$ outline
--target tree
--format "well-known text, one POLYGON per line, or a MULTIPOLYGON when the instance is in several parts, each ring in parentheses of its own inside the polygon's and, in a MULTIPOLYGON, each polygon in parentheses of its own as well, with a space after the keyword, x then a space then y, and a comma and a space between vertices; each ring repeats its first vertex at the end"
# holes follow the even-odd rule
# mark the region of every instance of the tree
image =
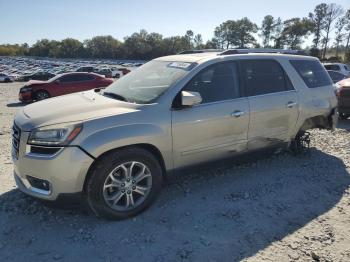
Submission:
POLYGON ((284 28, 282 32, 282 37, 286 45, 287 45, 292 49, 296 49, 300 48, 300 45, 303 41, 303 37, 304 37, 311 33, 312 29, 313 26, 311 21, 307 18, 291 18, 293 19, 286 20, 284 23, 284 28))
POLYGON ((327 4, 323 3, 316 6, 313 13, 309 13, 309 18, 310 20, 313 24, 313 31, 314 35, 313 42, 313 47, 317 49, 318 49, 318 45, 319 45, 322 34, 322 32, 325 26, 325 20, 327 13, 327 4))
POLYGON ((326 53, 329 40, 329 35, 331 31, 333 22, 343 13, 343 11, 342 7, 336 4, 332 3, 332 4, 327 5, 327 11, 325 19, 325 36, 323 39, 323 53, 322 57, 325 58, 326 53))
POLYGON ((260 35, 262 38, 263 47, 270 47, 270 41, 273 33, 275 21, 273 17, 274 16, 268 15, 264 17, 261 28, 261 33, 260 35))
POLYGON ((216 27, 214 32, 215 40, 220 48, 222 49, 226 48, 227 50, 233 43, 232 44, 231 28, 235 26, 234 25, 235 21, 231 20, 229 20, 224 22, 217 27, 216 27))
POLYGON ((338 57, 339 50, 339 46, 342 42, 344 39, 345 34, 343 32, 344 27, 346 24, 346 20, 345 15, 344 17, 340 17, 337 21, 335 26, 336 30, 335 37, 336 53, 336 57, 338 57))
POLYGON ((350 9, 348 9, 344 17, 345 17, 346 25, 345 29, 347 33, 347 38, 345 50, 347 53, 349 50, 350 34, 350 9))
POLYGON ((197 49, 203 49, 204 46, 203 43, 202 35, 200 34, 196 34, 198 35, 195 35, 193 40, 194 42, 194 47, 197 49))
POLYGON ((245 48, 249 45, 253 45, 256 43, 256 39, 254 38, 253 34, 257 32, 258 28, 256 24, 251 22, 247 17, 237 20, 229 20, 216 27, 214 33, 216 40, 219 44, 220 48, 224 48, 228 49, 230 47, 234 47, 245 48))
MULTIPOLYGON (((238 44, 240 48, 245 48, 250 44, 254 45, 256 42, 256 38, 252 35, 257 32, 258 28, 256 24, 252 22, 246 17, 236 21, 236 25, 237 35, 238 44)), ((235 35, 235 34, 236 33, 232 34, 235 35)))
POLYGON ((279 48, 283 48, 284 44, 283 35, 282 36, 283 28, 284 25, 281 18, 279 18, 281 17, 277 18, 273 26, 274 29, 273 34, 271 37, 271 38, 274 42, 274 48, 281 49, 279 48))
POLYGON ((84 45, 86 49, 86 51, 89 57, 96 58, 116 58, 120 55, 120 51, 121 43, 117 40, 115 39, 111 36, 96 36, 89 40, 85 40, 84 45))

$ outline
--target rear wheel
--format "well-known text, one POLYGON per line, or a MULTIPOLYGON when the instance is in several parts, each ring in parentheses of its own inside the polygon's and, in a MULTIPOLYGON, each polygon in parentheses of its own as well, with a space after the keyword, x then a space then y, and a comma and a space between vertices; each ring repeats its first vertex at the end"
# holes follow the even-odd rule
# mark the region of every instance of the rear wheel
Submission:
POLYGON ((350 117, 350 114, 343 113, 339 113, 339 118, 342 119, 346 119, 350 117))
POLYGON ((6 83, 8 83, 12 81, 8 78, 7 78, 3 81, 6 83))
POLYGON ((37 91, 34 95, 35 100, 39 101, 42 100, 50 98, 50 94, 46 91, 44 90, 41 90, 37 91))
POLYGON ((109 153, 101 158, 93 169, 90 177, 87 183, 86 191, 89 205, 96 215, 111 219, 122 219, 134 216, 145 210, 153 203, 161 189, 162 179, 162 170, 158 161, 150 152, 141 148, 128 148, 109 153))

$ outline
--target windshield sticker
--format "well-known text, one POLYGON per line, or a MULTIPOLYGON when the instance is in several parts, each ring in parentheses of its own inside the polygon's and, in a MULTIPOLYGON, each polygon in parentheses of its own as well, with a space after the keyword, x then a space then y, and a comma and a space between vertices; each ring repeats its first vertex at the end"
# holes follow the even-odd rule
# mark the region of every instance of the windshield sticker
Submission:
POLYGON ((183 62, 173 62, 168 65, 170 67, 179 68, 186 69, 190 69, 188 68, 192 65, 191 63, 183 62))

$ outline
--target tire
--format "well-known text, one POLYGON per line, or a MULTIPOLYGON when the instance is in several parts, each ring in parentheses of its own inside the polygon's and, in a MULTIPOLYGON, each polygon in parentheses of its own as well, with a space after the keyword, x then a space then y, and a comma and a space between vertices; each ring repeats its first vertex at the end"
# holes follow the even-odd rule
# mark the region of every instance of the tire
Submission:
POLYGON ((37 90, 39 91, 35 92, 34 97, 36 101, 39 101, 50 98, 50 95, 47 91, 43 90, 37 90))
POLYGON ((3 81, 6 83, 10 83, 12 81, 8 78, 7 78, 3 81))
POLYGON ((118 150, 108 153, 99 160, 92 169, 86 185, 85 191, 88 203, 93 212, 100 217, 117 220, 125 219, 136 215, 147 209, 155 200, 161 190, 162 182, 162 169, 157 159, 147 150, 137 147, 118 150), (126 175, 126 170, 131 170, 131 178, 128 182, 126 175), (142 170, 145 177, 138 181, 142 172, 142 170), (143 165, 147 168, 143 169, 143 165))
POLYGON ((350 117, 350 114, 343 113, 339 113, 339 118, 344 120, 350 117))

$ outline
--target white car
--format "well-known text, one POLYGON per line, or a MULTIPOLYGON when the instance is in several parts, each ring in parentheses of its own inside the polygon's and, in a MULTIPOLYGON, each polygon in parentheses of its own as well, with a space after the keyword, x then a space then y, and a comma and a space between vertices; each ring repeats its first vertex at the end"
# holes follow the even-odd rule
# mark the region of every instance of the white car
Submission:
POLYGON ((0 73, 0 82, 13 82, 14 80, 13 76, 9 76, 9 75, 2 73, 0 73))
POLYGON ((350 76, 350 66, 346 64, 340 63, 325 63, 323 64, 326 69, 326 70, 330 70, 339 72, 347 76, 350 76))

